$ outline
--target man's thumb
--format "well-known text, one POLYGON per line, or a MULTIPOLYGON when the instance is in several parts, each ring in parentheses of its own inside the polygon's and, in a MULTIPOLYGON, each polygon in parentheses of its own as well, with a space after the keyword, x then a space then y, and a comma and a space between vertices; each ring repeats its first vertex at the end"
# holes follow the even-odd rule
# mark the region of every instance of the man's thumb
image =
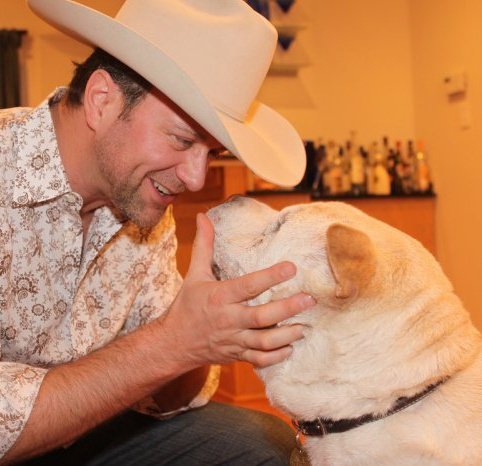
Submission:
POLYGON ((212 275, 211 266, 213 254, 214 228, 208 217, 202 213, 198 213, 196 217, 196 226, 197 228, 192 250, 190 266, 189 265, 188 275, 201 275, 208 274, 211 279, 212 275))

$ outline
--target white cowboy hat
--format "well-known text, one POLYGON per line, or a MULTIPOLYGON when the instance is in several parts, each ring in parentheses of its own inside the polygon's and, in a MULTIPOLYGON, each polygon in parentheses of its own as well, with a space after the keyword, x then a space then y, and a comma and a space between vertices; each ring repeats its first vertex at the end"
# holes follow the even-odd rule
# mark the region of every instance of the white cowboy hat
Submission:
POLYGON ((284 186, 293 186, 301 180, 306 167, 306 154, 302 140, 289 122, 267 106, 254 100, 269 68, 276 45, 277 38, 276 29, 242 0, 127 0, 114 18, 70 0, 27 0, 33 11, 56 28, 85 43, 103 49, 133 69, 166 95, 258 175, 271 182, 284 186))

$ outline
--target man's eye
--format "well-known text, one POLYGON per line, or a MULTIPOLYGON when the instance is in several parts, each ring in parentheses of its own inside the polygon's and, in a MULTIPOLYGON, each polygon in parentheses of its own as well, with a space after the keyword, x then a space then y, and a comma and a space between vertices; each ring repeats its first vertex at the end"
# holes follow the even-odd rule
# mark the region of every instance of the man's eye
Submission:
POLYGON ((186 149, 191 148, 194 143, 194 141, 193 140, 184 138, 180 136, 174 136, 175 139, 177 143, 181 146, 186 149))

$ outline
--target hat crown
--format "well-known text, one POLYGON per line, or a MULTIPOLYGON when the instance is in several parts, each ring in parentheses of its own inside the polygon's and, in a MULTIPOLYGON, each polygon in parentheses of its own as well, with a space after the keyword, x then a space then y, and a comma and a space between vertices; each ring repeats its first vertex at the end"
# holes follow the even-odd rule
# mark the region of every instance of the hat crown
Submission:
POLYGON ((276 47, 277 33, 272 25, 242 0, 126 0, 116 16, 116 20, 142 36, 160 49, 185 71, 217 109, 240 121, 245 119, 249 108, 256 96, 269 68, 276 47), (248 66, 250 73, 245 73, 248 66))

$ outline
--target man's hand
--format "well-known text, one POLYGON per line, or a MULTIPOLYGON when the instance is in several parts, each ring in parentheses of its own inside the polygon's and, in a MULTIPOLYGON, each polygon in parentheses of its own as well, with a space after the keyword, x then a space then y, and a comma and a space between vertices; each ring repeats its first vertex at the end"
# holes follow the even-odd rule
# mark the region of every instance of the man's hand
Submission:
POLYGON ((208 218, 202 214, 197 215, 197 232, 193 248, 191 264, 182 287, 168 314, 162 320, 162 325, 167 333, 176 337, 180 358, 186 358, 185 363, 197 366, 212 363, 227 363, 237 360, 247 361, 258 367, 262 367, 274 364, 286 358, 292 351, 290 344, 302 337, 302 325, 284 325, 277 328, 276 324, 314 305, 315 301, 308 295, 300 293, 291 297, 257 306, 247 306, 246 301, 255 297, 277 284, 293 277, 296 272, 295 266, 288 262, 277 264, 264 270, 248 274, 235 279, 218 282, 214 277, 211 268, 213 253, 214 230, 208 218))

